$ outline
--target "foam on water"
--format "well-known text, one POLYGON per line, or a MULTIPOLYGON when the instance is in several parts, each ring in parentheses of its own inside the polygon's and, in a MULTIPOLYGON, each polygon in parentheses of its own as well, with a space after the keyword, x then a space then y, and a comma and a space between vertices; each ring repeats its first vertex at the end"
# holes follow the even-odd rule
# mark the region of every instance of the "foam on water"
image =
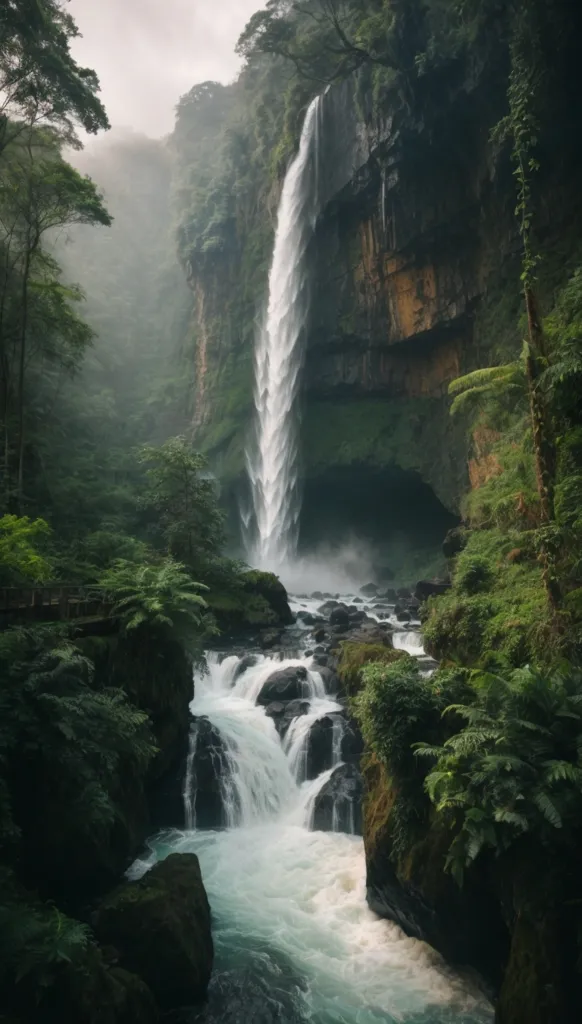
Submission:
MULTIPOLYGON (((419 940, 409 938, 394 924, 378 918, 366 905, 364 855, 362 838, 344 834, 308 831, 317 795, 333 774, 334 765, 314 780, 299 784, 290 759, 300 734, 306 736, 295 718, 284 750, 272 720, 254 702, 269 674, 291 663, 263 656, 246 668, 237 657, 222 659, 210 655, 207 673, 197 674, 193 714, 207 716, 220 734, 227 751, 232 790, 228 829, 217 831, 171 832, 151 842, 151 855, 133 865, 131 877, 139 877, 154 862, 172 852, 197 852, 212 906, 217 971, 251 970, 255 977, 277 979, 272 1020, 291 1024, 379 1024, 491 1024, 494 1014, 484 998, 451 970, 436 952, 419 940)), ((308 718, 313 722, 326 713, 338 713, 340 706, 328 698, 313 696, 308 718)), ((333 737, 334 762, 341 754, 341 728, 333 737)), ((295 660, 291 664, 312 664, 295 660)))

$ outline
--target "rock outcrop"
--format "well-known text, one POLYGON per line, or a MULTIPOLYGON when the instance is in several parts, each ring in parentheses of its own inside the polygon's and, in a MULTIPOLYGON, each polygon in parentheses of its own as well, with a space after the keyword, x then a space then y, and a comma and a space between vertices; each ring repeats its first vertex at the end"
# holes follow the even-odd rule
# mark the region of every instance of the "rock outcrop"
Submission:
POLYGON ((213 946, 210 923, 210 909, 201 876, 198 858, 193 854, 174 854, 157 864, 138 881, 126 883, 111 893, 101 904, 96 915, 95 930, 101 944, 115 949, 120 967, 139 976, 146 984, 160 1008, 166 1010, 196 1004, 206 996, 213 962, 213 946))

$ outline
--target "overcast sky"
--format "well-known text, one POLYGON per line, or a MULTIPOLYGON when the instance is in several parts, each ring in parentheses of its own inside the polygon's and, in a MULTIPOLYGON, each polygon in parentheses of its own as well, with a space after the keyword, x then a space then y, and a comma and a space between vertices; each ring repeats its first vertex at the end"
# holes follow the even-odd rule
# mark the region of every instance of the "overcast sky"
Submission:
POLYGON ((195 84, 210 79, 229 83, 236 75, 240 64, 233 50, 237 39, 252 13, 265 5, 264 0, 70 0, 69 9, 84 37, 73 44, 74 57, 81 63, 96 70, 101 81, 101 96, 113 126, 133 128, 152 136, 167 134, 173 126, 175 106, 180 96, 195 84))

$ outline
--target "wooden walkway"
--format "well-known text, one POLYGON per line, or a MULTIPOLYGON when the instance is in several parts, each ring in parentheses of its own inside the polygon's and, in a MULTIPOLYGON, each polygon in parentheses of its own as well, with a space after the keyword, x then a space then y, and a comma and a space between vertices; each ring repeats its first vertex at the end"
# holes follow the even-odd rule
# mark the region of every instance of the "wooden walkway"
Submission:
POLYGON ((67 621, 80 618, 93 617, 104 619, 108 617, 109 609, 91 590, 76 584, 56 583, 42 586, 0 588, 0 628, 16 623, 39 621, 67 621))

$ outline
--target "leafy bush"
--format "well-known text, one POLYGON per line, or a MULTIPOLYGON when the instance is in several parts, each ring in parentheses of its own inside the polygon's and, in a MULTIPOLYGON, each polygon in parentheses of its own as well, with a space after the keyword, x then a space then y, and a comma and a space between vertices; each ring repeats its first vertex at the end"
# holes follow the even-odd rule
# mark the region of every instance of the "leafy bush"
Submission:
POLYGON ((92 937, 87 926, 66 916, 56 906, 36 904, 16 895, 16 887, 11 874, 3 871, 3 884, 0 890, 0 985, 12 980, 17 986, 21 981, 37 990, 45 988, 53 982, 55 968, 63 964, 75 964, 81 960, 92 937))
POLYGON ((582 674, 572 670, 547 674, 525 667, 505 676, 477 672, 473 677, 474 695, 471 703, 451 705, 446 712, 463 719, 467 724, 438 747, 427 742, 416 747, 418 757, 434 759, 435 765, 426 780, 426 789, 438 812, 444 814, 455 834, 448 858, 448 867, 460 880, 464 867, 473 861, 486 846, 500 853, 524 835, 530 835, 532 841, 551 845, 571 841, 573 831, 578 828, 582 814, 582 674))
POLYGON ((362 684, 362 671, 365 666, 371 663, 382 665, 390 664, 406 656, 403 652, 381 644, 356 643, 345 641, 340 644, 340 654, 338 664, 338 674, 341 681, 349 693, 355 694, 362 684))
POLYGON ((171 559, 165 559, 160 565, 138 565, 120 559, 100 577, 96 588, 112 603, 112 615, 120 617, 124 631, 131 631, 143 626, 174 630, 184 635, 200 630, 208 624, 205 615, 207 603, 197 591, 207 589, 201 584, 194 582, 184 567, 171 559))
POLYGON ((31 520, 27 517, 18 517, 14 515, 6 515, 0 518, 0 584, 6 586, 42 582, 50 578, 51 572, 51 563, 42 552, 51 533, 49 525, 42 519, 31 520))
POLYGON ((0 693, 0 835, 4 841, 15 842, 20 835, 22 822, 30 820, 28 799, 39 800, 48 793, 61 810, 72 839, 84 834, 92 841, 113 825, 117 814, 115 795, 124 773, 134 772, 143 775, 155 752, 147 715, 133 708, 121 690, 109 688, 97 693, 91 688, 93 666, 67 638, 62 627, 47 626, 30 629, 12 629, 0 634, 0 676, 5 684, 0 693), (26 773, 23 777, 14 771, 24 751, 27 759, 26 773))
POLYGON ((196 452, 184 437, 173 437, 159 447, 145 446, 139 451, 139 461, 146 469, 147 488, 140 502, 151 518, 151 531, 170 555, 198 571, 202 569, 220 553, 224 540, 224 516, 218 505, 217 488, 204 456, 196 452))
POLYGON ((423 790, 424 766, 414 754, 413 747, 421 735, 433 735, 435 743, 442 742, 446 733, 442 720, 442 713, 452 699, 457 699, 466 694, 465 671, 441 672, 431 679, 423 678, 417 660, 406 656, 390 664, 370 663, 360 671, 364 686, 357 695, 351 699, 351 708, 360 725, 366 745, 384 765, 395 790, 393 845, 397 853, 404 853, 418 835, 418 829, 425 823, 429 805, 423 790))
POLYGON ((470 595, 487 588, 493 576, 490 564, 485 557, 462 553, 458 558, 455 576, 456 585, 461 592, 470 595))
POLYGON ((547 607, 536 549, 534 531, 503 530, 497 529, 469 530, 465 548, 455 560, 451 591, 441 597, 430 599, 424 610, 424 638, 427 649, 438 659, 447 659, 470 665, 476 665, 492 657, 517 668, 535 656, 543 660, 559 655, 561 638, 557 635, 549 639, 547 607))

